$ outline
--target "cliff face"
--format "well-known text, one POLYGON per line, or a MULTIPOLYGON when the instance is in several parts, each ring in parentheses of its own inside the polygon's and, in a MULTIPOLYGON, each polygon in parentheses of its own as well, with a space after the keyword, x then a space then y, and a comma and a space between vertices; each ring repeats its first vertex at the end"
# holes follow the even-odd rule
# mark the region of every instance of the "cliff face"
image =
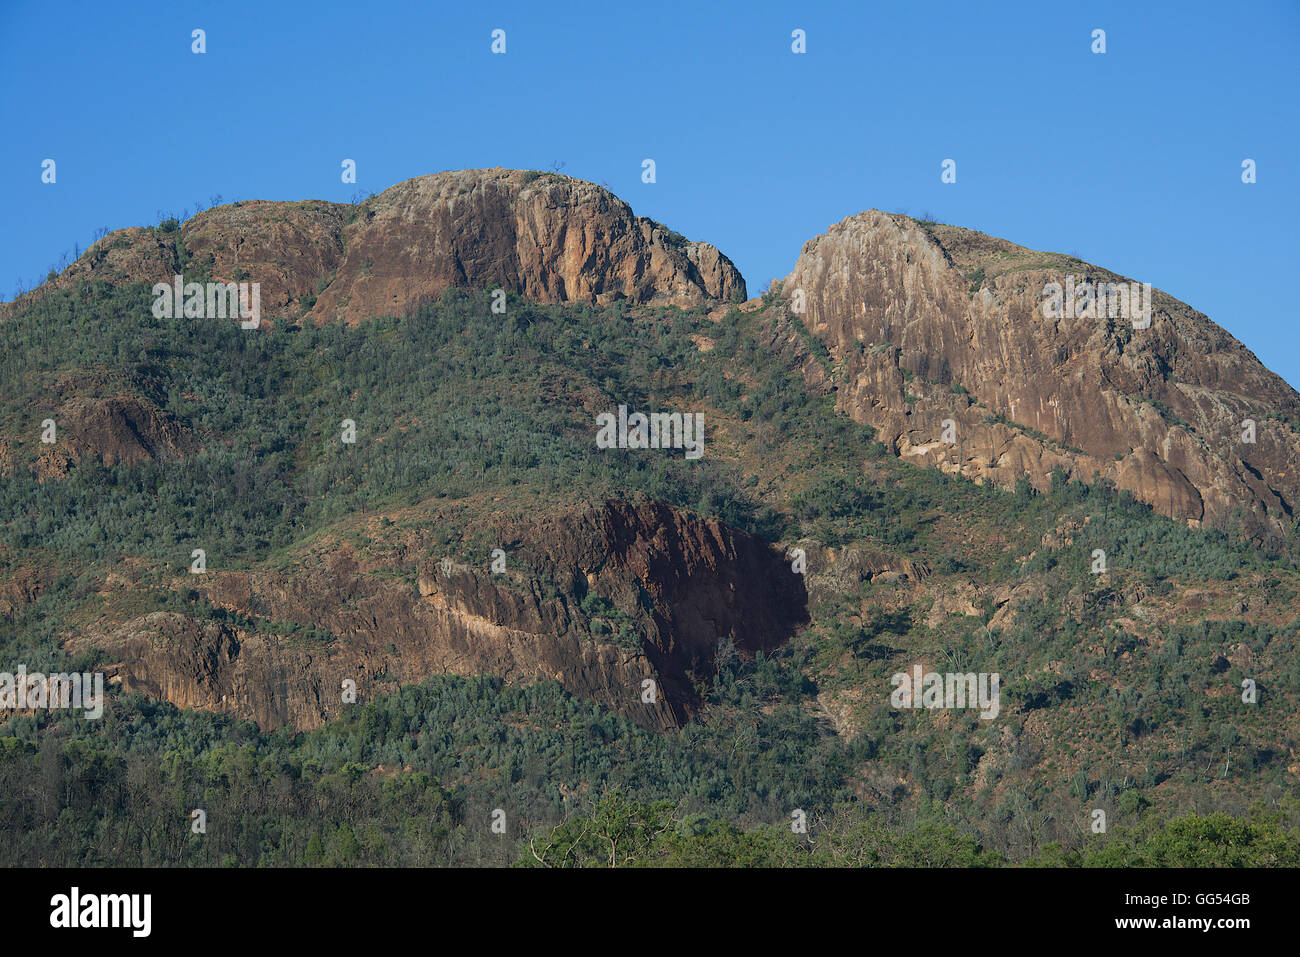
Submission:
POLYGON ((881 439, 899 455, 948 471, 1009 485, 1022 475, 1043 489, 1055 467, 1080 478, 1106 477, 1167 516, 1218 526, 1238 512, 1262 535, 1290 522, 1300 491, 1300 436, 1291 422, 1300 422, 1300 396, 1230 335, 1188 306, 1154 289, 1150 328, 1134 329, 1130 318, 1043 318, 1045 284, 1126 282, 1125 278, 1066 256, 1036 252, 968 230, 929 224, 872 210, 846 219, 807 244, 781 290, 793 307, 802 295, 804 324, 842 365, 835 376, 839 409, 879 430, 881 439), (1246 419, 1256 422, 1254 444, 1241 440, 1246 419), (944 420, 953 420, 955 442, 944 443, 944 420))
MULTIPOLYGON (((251 201, 217 207, 199 213, 174 230, 135 227, 108 234, 52 281, 53 288, 70 288, 82 280, 163 282, 200 266, 216 280, 260 282, 262 313, 270 323, 279 318, 359 322, 375 316, 403 314, 452 287, 502 288, 538 303, 662 303, 689 307, 744 300, 746 284, 734 265, 711 244, 688 241, 654 221, 634 215, 629 205, 596 184, 554 174, 497 169, 444 172, 408 180, 357 206, 316 201, 290 202, 251 201)), ((19 305, 46 289, 45 285, 17 301, 19 305)), ((16 305, 2 304, 0 319, 16 305)))
POLYGON ((736 268, 710 244, 685 241, 654 221, 634 216, 628 205, 600 186, 563 176, 498 169, 450 172, 418 177, 396 185, 365 204, 363 214, 347 230, 347 251, 335 277, 311 313, 318 320, 341 318, 352 321, 372 315, 400 314, 454 286, 511 289, 530 301, 545 303, 578 302, 593 304, 662 302, 687 307, 745 298, 745 285, 736 268))
POLYGON ((179 425, 159 407, 146 399, 128 394, 103 398, 75 398, 62 404, 53 417, 56 424, 56 443, 37 459, 36 471, 43 477, 64 475, 71 465, 88 458, 98 461, 107 468, 120 464, 132 465, 151 460, 167 462, 197 450, 200 444, 194 435, 179 425))
POLYGON ((28 467, 40 480, 64 478, 78 463, 93 461, 107 468, 137 465, 149 461, 169 463, 200 450, 202 443, 197 435, 179 423, 163 406, 167 398, 148 376, 130 374, 117 377, 103 375, 92 370, 78 370, 47 382, 47 405, 31 409, 27 427, 0 436, 0 477, 11 475, 16 467, 28 467), (49 421, 54 423, 52 435, 46 430, 49 421))
POLYGON ((700 520, 657 502, 634 507, 622 502, 610 502, 602 509, 575 520, 572 516, 546 520, 529 529, 515 545, 533 566, 546 569, 554 581, 569 582, 573 595, 592 593, 606 599, 636 621, 645 639, 642 650, 668 695, 675 722, 684 723, 699 703, 698 692, 715 673, 715 655, 720 642, 727 640, 743 658, 770 651, 784 643, 797 627, 808 622, 803 578, 762 542, 712 519, 700 520))
POLYGON ((495 675, 519 683, 550 679, 654 729, 678 727, 695 712, 721 640, 730 639, 742 656, 777 647, 807 620, 802 579, 761 542, 714 521, 703 521, 656 503, 611 502, 599 509, 562 516, 515 529, 504 538, 512 570, 500 575, 442 560, 422 564, 415 587, 358 562, 348 551, 323 550, 294 574, 211 572, 190 580, 227 617, 204 621, 172 612, 153 613, 68 644, 69 651, 100 647, 117 662, 106 667, 111 680, 186 707, 216 710, 252 719, 265 727, 315 728, 342 710, 342 681, 355 680, 359 701, 439 673, 495 675), (594 637, 592 618, 581 606, 588 594, 604 599, 610 615, 634 622, 641 637, 634 647, 594 637), (315 626, 339 638, 287 637, 264 627, 271 622, 315 626), (645 679, 655 681, 655 701, 644 700, 645 679))

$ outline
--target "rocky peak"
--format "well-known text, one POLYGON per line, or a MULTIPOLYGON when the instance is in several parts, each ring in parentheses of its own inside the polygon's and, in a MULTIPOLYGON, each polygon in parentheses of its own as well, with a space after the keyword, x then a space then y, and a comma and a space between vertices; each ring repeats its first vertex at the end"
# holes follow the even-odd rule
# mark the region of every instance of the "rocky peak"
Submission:
POLYGON ((687 307, 745 298, 744 280, 728 259, 707 243, 691 242, 651 220, 634 215, 629 205, 598 185, 556 174, 495 169, 458 171, 418 177, 396 185, 364 204, 364 213, 348 228, 346 257, 312 313, 317 319, 349 318, 388 313, 399 314, 453 286, 506 288, 534 302, 607 304, 619 300, 667 303, 687 307))
MULTIPOLYGON (((538 303, 665 303, 687 308, 745 299, 745 283, 735 266, 711 244, 690 241, 655 221, 634 215, 629 205, 596 184, 552 173, 496 169, 443 172, 407 180, 358 205, 321 202, 241 202, 207 209, 175 228, 129 228, 106 235, 51 282, 27 295, 36 296, 49 287, 67 288, 83 280, 162 282, 197 266, 217 281, 259 281, 263 314, 273 323, 277 318, 356 322, 382 315, 401 315, 450 288, 502 288, 538 303)), ((0 319, 15 305, 0 306, 0 319)))
POLYGON ((972 231, 872 210, 847 218, 805 245, 794 269, 782 284, 782 295, 839 366, 834 380, 840 409, 881 431, 880 438, 898 454, 949 471, 1010 485, 1020 476, 1045 489, 1055 468, 1085 480, 1104 476, 1168 516, 1219 526, 1237 512, 1256 530, 1275 531, 1290 523, 1300 490, 1300 396, 1233 337, 1190 306, 1152 289, 1149 328, 1136 328, 1129 317, 1043 316, 1047 284, 1127 283, 1131 280, 1068 256, 1038 252, 972 231), (1255 422, 1255 442, 1242 441, 1247 418, 1255 422), (944 442, 945 420, 952 420, 955 442, 944 442))

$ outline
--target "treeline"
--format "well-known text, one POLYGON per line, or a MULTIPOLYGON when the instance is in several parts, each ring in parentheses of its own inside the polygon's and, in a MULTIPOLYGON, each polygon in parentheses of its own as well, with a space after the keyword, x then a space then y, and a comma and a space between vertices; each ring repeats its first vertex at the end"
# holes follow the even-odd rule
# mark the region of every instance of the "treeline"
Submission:
POLYGON ((566 693, 555 682, 512 688, 493 678, 438 678, 355 708, 322 729, 305 734, 260 732, 255 725, 134 696, 113 700, 98 723, 63 714, 11 718, 0 730, 0 861, 6 865, 76 866, 93 865, 505 864, 512 860, 522 835, 583 808, 591 797, 613 788, 651 802, 670 795, 721 818, 750 823, 779 819, 800 803, 826 807, 852 796, 843 779, 850 755, 806 713, 806 688, 784 668, 765 659, 743 665, 732 657, 714 692, 715 718, 673 734, 654 734, 566 693), (206 813, 206 834, 193 834, 191 814, 198 809, 206 813), (491 829, 497 809, 504 813, 505 835, 491 829))
POLYGON ((1300 804, 1292 798, 1240 815, 1159 814, 1140 808, 1108 833, 1040 843, 1031 853, 1009 854, 944 802, 924 800, 912 808, 862 801, 847 784, 846 774, 864 758, 823 735, 803 713, 799 679, 777 661, 727 667, 709 722, 672 735, 653 735, 567 695, 553 683, 513 689, 490 679, 441 678, 351 710, 344 718, 310 734, 263 733, 250 723, 175 708, 135 696, 116 700, 98 725, 73 718, 12 718, 0 732, 0 861, 4 866, 412 866, 445 865, 599 866, 1062 866, 1300 866, 1300 804))
MULTIPOLYGON (((527 867, 994 867, 1011 864, 1003 855, 986 850, 977 840, 940 820, 924 820, 908 830, 887 826, 871 811, 841 809, 817 821, 764 826, 747 830, 699 815, 683 814, 671 801, 645 805, 614 792, 601 798, 589 812, 529 838, 516 864, 527 867)), ((1091 836, 1081 849, 1070 850, 1053 843, 1022 864, 1037 867, 1300 867, 1300 803, 1293 800, 1284 808, 1255 807, 1244 819, 1220 814, 1159 818, 1154 815, 1136 826, 1091 836)))

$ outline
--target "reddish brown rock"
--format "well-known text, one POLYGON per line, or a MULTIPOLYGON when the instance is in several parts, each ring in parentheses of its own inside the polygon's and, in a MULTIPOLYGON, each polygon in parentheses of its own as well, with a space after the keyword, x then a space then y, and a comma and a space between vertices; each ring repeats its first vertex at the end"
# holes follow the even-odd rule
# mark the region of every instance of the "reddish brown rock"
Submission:
POLYGON ((263 316, 295 318, 308 308, 343 260, 345 226, 358 212, 350 205, 316 201, 294 202, 254 201, 216 207, 196 216, 185 224, 182 231, 189 260, 204 265, 215 279, 227 282, 248 280, 261 283, 260 302, 263 316))
POLYGON ((8 304, 0 304, 0 319, 51 288, 71 288, 83 280, 103 280, 114 284, 170 282, 175 274, 261 283, 261 312, 272 325, 277 318, 356 322, 376 316, 402 315, 453 287, 477 289, 503 288, 536 303, 664 303, 685 308, 744 300, 746 284, 734 265, 711 244, 689 241, 654 221, 634 215, 630 206, 600 186, 562 175, 499 169, 444 172, 404 181, 357 206, 319 201, 235 203, 202 211, 176 229, 133 227, 106 235, 51 282, 8 304))
POLYGON ((73 384, 74 377, 68 377, 56 387, 60 392, 69 387, 74 393, 43 418, 53 419, 55 442, 47 445, 40 440, 44 427, 16 438, 17 448, 9 451, 10 469, 14 460, 24 456, 17 449, 28 448, 29 465, 40 480, 64 478, 73 467, 86 460, 96 461, 106 467, 139 464, 146 461, 170 462, 196 451, 202 446, 198 437, 175 421, 169 414, 148 397, 126 393, 99 396, 92 393, 105 386, 92 376, 73 384))
POLYGON ((1079 281, 1127 282, 1111 272, 1058 254, 1040 253, 974 232, 872 210, 846 219, 807 244, 781 291, 792 304, 801 293, 807 308, 801 318, 841 365, 834 379, 839 407, 858 421, 871 424, 894 453, 949 471, 1008 485, 1023 475, 1042 490, 1055 467, 1082 479, 1107 478, 1165 515, 1218 526, 1238 516, 1260 534, 1276 533, 1291 523, 1300 491, 1299 395, 1229 334, 1185 304, 1154 289, 1151 327, 1137 330, 1127 318, 1043 318, 1044 286, 1073 274, 1079 281), (1256 420, 1257 443, 1241 442, 1242 421, 1256 420), (946 419, 954 421, 957 443, 942 442, 946 419))
POLYGON ((337 638, 329 641, 240 627, 231 620, 201 620, 160 611, 67 643, 69 652, 98 646, 114 659, 106 670, 128 690, 140 690, 183 707, 197 707, 252 718, 264 727, 313 728, 341 712, 343 679, 355 680, 360 701, 436 674, 494 675, 519 684, 549 679, 651 728, 679 727, 693 714, 714 668, 718 644, 729 639, 743 657, 778 647, 807 619, 802 581, 766 544, 712 520, 701 520, 656 503, 611 502, 599 509, 562 515, 502 536, 512 561, 541 573, 494 574, 450 562, 430 561, 421 566, 415 588, 390 576, 371 575, 345 550, 325 550, 293 574, 210 571, 193 582, 215 606, 251 620, 317 626, 337 638), (623 647, 592 635, 580 601, 591 592, 599 595, 639 626, 640 648, 623 647), (656 682, 656 702, 642 699, 644 680, 656 682))
POLYGON ((628 205, 600 186, 565 176, 498 169, 445 172, 404 181, 365 203, 363 215, 347 230, 347 252, 336 276, 311 313, 318 320, 344 319, 353 322, 373 315, 400 315, 452 287, 503 288, 539 303, 580 302, 601 305, 623 300, 635 303, 660 302, 686 307, 744 298, 745 284, 735 267, 710 244, 687 241, 653 221, 635 216, 628 205))
POLYGON ((55 417, 59 446, 67 449, 73 463, 90 456, 106 467, 122 464, 131 465, 150 460, 172 461, 198 449, 198 439, 150 401, 130 394, 103 398, 75 398, 63 403, 55 417))

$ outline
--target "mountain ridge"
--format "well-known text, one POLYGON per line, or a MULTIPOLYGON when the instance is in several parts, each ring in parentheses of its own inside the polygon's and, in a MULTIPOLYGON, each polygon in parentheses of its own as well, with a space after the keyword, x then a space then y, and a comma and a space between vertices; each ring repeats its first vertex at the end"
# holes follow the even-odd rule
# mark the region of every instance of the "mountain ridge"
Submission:
MULTIPOLYGON (((1122 318, 1044 318, 1039 312, 1049 283, 1126 283, 1121 275, 1061 254, 1040 252, 971 230, 869 209, 845 218, 803 244, 792 272, 776 286, 798 320, 819 340, 834 371, 808 369, 809 386, 834 391, 840 411, 882 432, 891 452, 920 464, 1009 487, 1023 477, 1043 491, 1056 471, 1088 481, 1107 480, 1171 518, 1218 527, 1238 524, 1259 541, 1287 534, 1300 501, 1300 395, 1225 330, 1183 302, 1153 289, 1149 328, 1134 329, 1122 318)), ((745 281, 730 260, 709 243, 691 241, 648 219, 599 185, 557 174, 496 168, 442 172, 408 179, 354 206, 319 201, 238 203, 202 211, 183 224, 132 228, 107 235, 49 283, 0 308, 0 319, 52 288, 69 288, 85 280, 169 282, 175 274, 262 284, 262 308, 268 324, 341 321, 352 324, 380 315, 401 315, 455 287, 506 290, 538 303, 661 304, 716 310, 745 299, 745 281)))
MULTIPOLYGON (((837 410, 845 370, 782 294, 728 306, 534 304, 512 292, 498 315, 491 288, 452 288, 401 318, 268 324, 264 330, 152 311, 145 282, 53 288, 0 327, 0 433, 8 475, 0 485, 0 643, 8 660, 35 669, 107 672, 106 721, 93 728, 56 711, 13 714, 1 753, 11 780, 66 753, 129 754, 134 773, 172 774, 174 756, 192 747, 197 767, 216 767, 253 739, 279 741, 303 788, 353 781, 384 794, 396 767, 403 794, 513 807, 545 832, 607 786, 628 787, 638 800, 671 799, 745 825, 783 820, 792 808, 840 808, 855 822, 877 810, 902 834, 929 807, 989 847, 1025 860, 1046 840, 1079 850, 1091 808, 1127 826, 1149 801, 1160 814, 1211 798, 1231 813, 1294 789, 1297 764, 1296 539, 1277 551, 1161 516, 1103 483, 1052 480, 1045 492, 916 467, 882 442, 888 435, 837 410), (999 717, 891 708, 891 676, 921 668, 1002 675, 999 717), (694 461, 673 449, 601 449, 597 417, 622 406, 702 414, 705 455, 694 461)), ((941 273, 901 287, 972 296, 969 280, 941 273)), ((59 854, 58 804, 28 806, 59 854)), ((900 367, 889 359, 907 389, 960 396, 900 367)), ((183 806, 195 807, 212 779, 185 773, 183 806)), ((401 825, 380 813, 377 825, 398 844, 401 825)), ((893 242, 901 263, 920 253, 893 242)), ((98 795, 98 776, 77 778, 98 795)))
POLYGON ((1218 526, 1240 517, 1257 534, 1281 534, 1293 520, 1300 491, 1300 395, 1227 332, 1184 303, 1154 289, 1149 328, 1139 329, 1125 317, 1043 318, 1041 306, 1049 283, 1126 283, 1125 277, 1070 257, 1036 251, 957 227, 927 224, 896 214, 868 211, 848 217, 805 245, 794 268, 781 284, 782 296, 807 298, 803 320, 843 367, 836 395, 842 411, 881 430, 895 452, 948 471, 1010 484, 1024 474, 1041 491, 1055 469, 1091 481, 1104 477, 1168 516, 1218 526), (944 441, 944 420, 955 424, 956 441, 944 441), (1250 442, 1241 441, 1247 420, 1254 423, 1250 442))

